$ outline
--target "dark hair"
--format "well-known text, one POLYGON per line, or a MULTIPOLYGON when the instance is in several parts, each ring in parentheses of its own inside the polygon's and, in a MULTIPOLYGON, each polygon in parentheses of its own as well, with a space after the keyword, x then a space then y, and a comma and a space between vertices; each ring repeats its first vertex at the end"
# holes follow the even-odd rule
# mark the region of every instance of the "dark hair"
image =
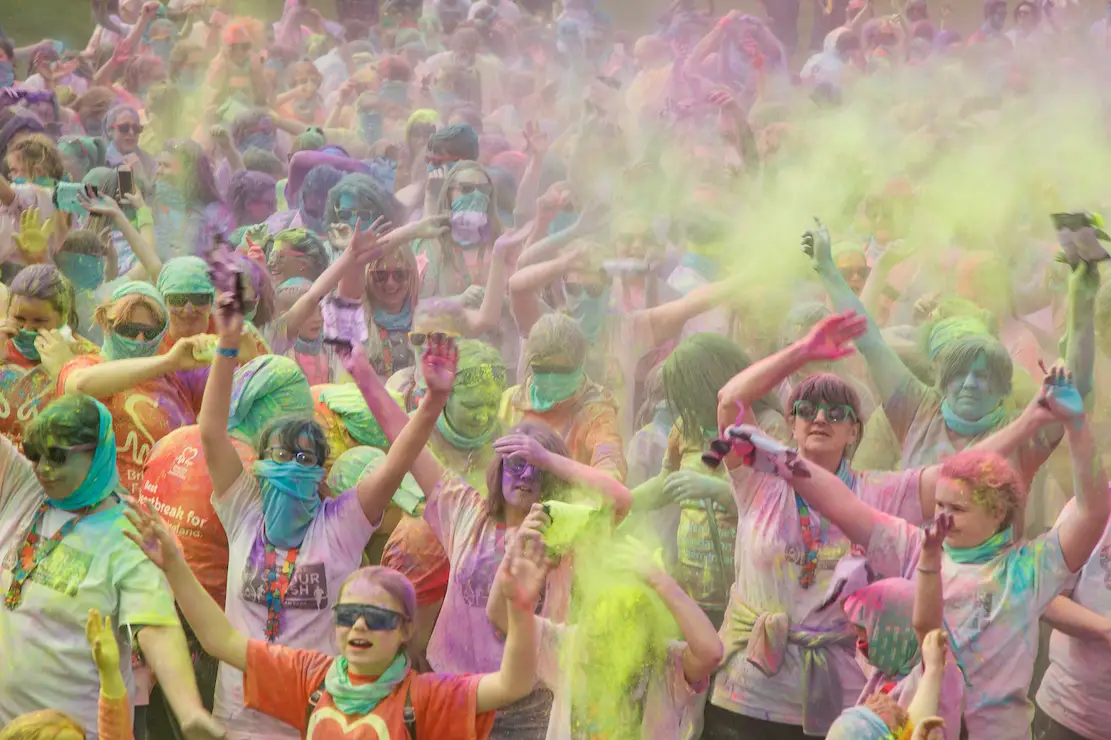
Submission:
POLYGON ((250 281, 256 300, 256 307, 255 314, 251 321, 258 328, 264 327, 274 318, 275 310, 275 304, 274 287, 269 275, 262 265, 239 252, 234 252, 233 257, 240 268, 250 281))
MULTIPOLYGON (((863 436, 863 431, 865 420, 859 395, 853 386, 838 376, 828 373, 819 373, 807 377, 794 388, 788 399, 786 413, 792 424, 795 420, 795 406, 798 401, 805 400, 814 403, 836 404, 847 405, 852 409, 858 430, 857 444, 863 436)), ((843 455, 850 460, 856 448, 851 446, 843 455)))
POLYGON ((310 263, 309 273, 312 280, 317 279, 328 267, 330 262, 325 244, 314 232, 307 230, 288 230, 279 232, 267 241, 266 250, 268 261, 273 253, 274 248, 279 240, 287 242, 305 255, 310 263))
POLYGON ((71 392, 59 397, 47 405, 33 421, 25 428, 24 441, 29 446, 41 449, 51 446, 72 446, 97 444, 99 440, 99 430, 100 416, 96 402, 92 397, 84 394, 71 392))
POLYGON ((699 333, 685 339, 667 358, 662 365, 661 375, 665 399, 674 418, 681 421, 683 430, 689 439, 698 439, 703 429, 717 429, 718 392, 736 375, 746 369, 752 362, 740 346, 723 336, 711 333, 699 333))
POLYGON ((165 143, 163 150, 179 160, 184 174, 184 179, 181 188, 193 205, 207 205, 222 201, 215 182, 211 160, 200 145, 191 139, 171 139, 165 143))
MULTIPOLYGON (((324 213, 324 223, 328 225, 334 224, 339 220, 337 214, 339 197, 343 194, 352 195, 356 201, 358 210, 368 210, 377 216, 383 216, 392 223, 402 223, 402 208, 394 196, 379 185, 368 175, 355 173, 346 175, 328 192, 324 213)), ((363 228, 369 228, 370 224, 362 223, 363 228)))
MULTIPOLYGON (((500 454, 496 454, 489 464, 487 471, 487 495, 485 499, 485 512, 488 517, 497 521, 504 519, 505 500, 502 488, 502 481, 504 469, 504 459, 500 454)), ((545 449, 554 454, 570 458, 570 453, 563 439, 546 425, 533 422, 521 422, 507 434, 523 434, 537 441, 545 449)), ((541 479, 541 496, 544 500, 554 498, 561 486, 561 481, 545 472, 541 479)))
POLYGON ((952 380, 962 374, 966 374, 979 356, 983 355, 986 359, 990 384, 992 389, 1006 395, 1010 394, 1013 372, 1013 362, 1005 347, 993 337, 973 335, 952 341, 940 354, 937 362, 938 370, 937 388, 943 392, 952 380))
POLYGON ((257 147, 252 147, 242 154, 245 170, 264 173, 277 179, 285 176, 285 167, 279 157, 273 152, 257 147))
POLYGON ((254 200, 266 200, 272 208, 276 210, 276 179, 265 173, 249 170, 242 170, 233 174, 226 189, 227 205, 231 208, 238 227, 254 225, 255 221, 249 214, 248 205, 254 200))
POLYGON ((98 233, 88 229, 76 229, 69 232, 63 242, 59 251, 98 257, 105 257, 108 253, 108 248, 101 240, 98 233))
POLYGON ((46 301, 73 330, 78 329, 78 316, 75 304, 75 292, 71 283, 54 264, 38 264, 28 266, 21 270, 11 282, 9 296, 9 310, 13 298, 18 296, 34 300, 46 301))
POLYGON ((273 439, 284 449, 292 451, 303 450, 299 443, 301 436, 307 436, 311 442, 311 451, 316 455, 321 467, 328 458, 329 447, 324 430, 315 420, 298 417, 279 417, 266 424, 259 436, 256 452, 259 460, 265 459, 273 439))

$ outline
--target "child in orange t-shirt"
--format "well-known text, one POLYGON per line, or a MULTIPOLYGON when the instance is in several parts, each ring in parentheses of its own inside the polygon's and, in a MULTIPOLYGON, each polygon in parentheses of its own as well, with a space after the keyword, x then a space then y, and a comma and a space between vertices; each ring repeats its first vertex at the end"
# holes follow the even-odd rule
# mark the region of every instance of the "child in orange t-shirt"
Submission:
MULTIPOLYGON (((97 610, 89 609, 86 636, 93 654, 101 682, 97 731, 100 740, 132 740, 131 707, 127 690, 119 667, 120 657, 116 635, 109 616, 103 619, 97 610)), ((84 728, 70 716, 57 710, 47 709, 22 715, 0 730, 0 740, 48 740, 83 740, 87 737, 84 728)))
POLYGON ((160 515, 145 504, 131 501, 133 510, 127 514, 139 533, 125 532, 165 573, 185 617, 208 653, 244 673, 244 702, 247 708, 258 710, 299 729, 307 740, 375 740, 382 737, 404 738, 413 736, 439 740, 484 740, 493 725, 495 711, 525 697, 536 683, 537 634, 533 616, 544 582, 546 557, 542 543, 531 537, 516 537, 505 558, 510 563, 502 569, 502 590, 514 595, 501 666, 497 672, 479 675, 416 674, 410 667, 406 644, 415 632, 416 596, 412 584, 401 573, 381 566, 366 567, 353 572, 342 585, 334 611, 338 657, 251 639, 235 630, 223 611, 201 586, 184 560, 180 547, 160 515))

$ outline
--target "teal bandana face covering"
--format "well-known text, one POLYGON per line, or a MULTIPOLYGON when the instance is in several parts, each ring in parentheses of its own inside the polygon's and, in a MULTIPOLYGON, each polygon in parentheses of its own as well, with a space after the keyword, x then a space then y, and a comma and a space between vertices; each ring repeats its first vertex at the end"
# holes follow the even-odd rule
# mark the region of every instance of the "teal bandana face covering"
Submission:
POLYGON ((272 460, 259 460, 254 463, 254 472, 260 484, 266 540, 278 548, 289 549, 300 546, 320 506, 320 499, 316 489, 326 474, 322 466, 303 466, 295 462, 279 462, 272 460))
POLYGON ((18 351, 27 359, 36 362, 40 361, 40 354, 34 343, 40 335, 36 332, 24 329, 20 329, 18 333, 13 338, 13 342, 18 351))
POLYGON ((479 190, 474 190, 469 193, 464 193, 453 200, 451 206, 451 222, 452 238, 460 247, 469 248, 479 246, 488 240, 490 231, 488 215, 490 200, 486 194, 479 190))
POLYGON ((584 370, 581 366, 574 371, 567 373, 533 373, 529 389, 530 404, 534 410, 543 412, 551 409, 557 404, 570 398, 580 388, 585 376, 584 370))
POLYGON ((103 404, 96 402, 99 416, 98 433, 98 442, 88 474, 81 484, 70 496, 60 500, 46 499, 50 505, 68 511, 75 511, 99 504, 118 487, 119 481, 115 440, 111 414, 103 404))

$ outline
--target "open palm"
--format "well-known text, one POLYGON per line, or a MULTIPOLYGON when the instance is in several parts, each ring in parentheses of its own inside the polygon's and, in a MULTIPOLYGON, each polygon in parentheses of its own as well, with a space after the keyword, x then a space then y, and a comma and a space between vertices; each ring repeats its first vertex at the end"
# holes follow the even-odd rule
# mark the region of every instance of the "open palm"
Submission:
POLYGON ((458 350, 453 339, 440 340, 434 338, 429 344, 422 358, 422 371, 429 391, 445 394, 450 394, 454 381, 458 359, 458 350))
POLYGON ((814 326, 801 343, 808 362, 838 360, 853 354, 855 350, 852 346, 848 346, 849 342, 865 333, 867 329, 867 317, 857 315, 853 310, 827 317, 814 326))
POLYGON ((149 504, 128 498, 130 509, 124 514, 135 528, 135 532, 124 530, 125 536, 137 545, 143 552, 159 569, 164 570, 175 560, 182 557, 180 546, 160 514, 152 509, 149 504))

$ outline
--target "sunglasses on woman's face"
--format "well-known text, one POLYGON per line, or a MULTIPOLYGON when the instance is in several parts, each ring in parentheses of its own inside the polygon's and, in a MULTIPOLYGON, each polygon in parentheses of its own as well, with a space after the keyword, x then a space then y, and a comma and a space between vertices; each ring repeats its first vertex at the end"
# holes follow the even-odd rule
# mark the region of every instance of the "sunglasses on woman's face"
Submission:
POLYGON ((271 447, 268 452, 270 459, 275 462, 284 463, 295 462, 299 465, 305 467, 315 467, 319 462, 317 455, 313 453, 304 451, 291 451, 281 447, 271 447))
POLYGON ((125 123, 114 126, 113 129, 125 135, 137 134, 136 135, 143 133, 144 127, 140 124, 135 124, 125 123))
POLYGON ((824 415, 825 420, 829 423, 835 424, 848 420, 855 421, 855 414, 851 406, 843 404, 834 404, 816 403, 806 400, 799 400, 794 403, 794 412, 795 416, 809 422, 815 421, 820 410, 824 415))
POLYGON ((572 297, 578 297, 585 292, 590 298, 599 298, 605 291, 605 285, 592 283, 564 283, 564 289, 567 296, 572 297))
POLYGON ((453 187, 461 194, 470 194, 477 191, 481 192, 490 197, 493 189, 492 186, 488 184, 466 183, 455 183, 453 187))
POLYGON ((336 211, 336 216, 339 221, 347 223, 353 226, 357 220, 361 222, 363 229, 369 228, 372 223, 376 220, 377 214, 367 210, 361 210, 341 209, 336 211))
POLYGON ((392 278, 395 283, 402 285, 408 281, 409 271, 405 269, 377 269, 372 272, 375 283, 384 285, 392 278))
POLYGON ((211 306, 214 298, 212 294, 204 293, 181 293, 179 294, 169 294, 164 297, 166 304, 172 308, 184 308, 188 303, 195 307, 200 308, 211 306))
POLYGON ((43 450, 37 446, 23 442, 23 456, 35 466, 44 456, 52 466, 63 466, 68 462, 70 454, 74 452, 85 452, 95 450, 97 444, 87 444, 67 447, 59 446, 49 446, 43 450))
POLYGON ((524 473, 530 464, 525 458, 514 456, 504 459, 504 464, 506 471, 513 475, 520 475, 524 473))
MULTIPOLYGON (((408 336, 410 343, 415 347, 420 347, 430 340, 434 342, 441 343, 458 338, 457 334, 449 332, 410 332, 408 336)), ((379 282, 386 282, 382 280, 379 282)))
POLYGON ((149 340, 159 333, 159 328, 139 323, 129 322, 122 322, 116 324, 113 329, 115 334, 128 339, 136 339, 140 334, 149 340))
POLYGON ((367 628, 372 631, 388 631, 398 628, 405 619, 404 615, 394 611, 371 605, 350 603, 341 603, 334 606, 334 616, 336 625, 340 627, 351 628, 357 623, 360 617, 364 620, 367 628))

